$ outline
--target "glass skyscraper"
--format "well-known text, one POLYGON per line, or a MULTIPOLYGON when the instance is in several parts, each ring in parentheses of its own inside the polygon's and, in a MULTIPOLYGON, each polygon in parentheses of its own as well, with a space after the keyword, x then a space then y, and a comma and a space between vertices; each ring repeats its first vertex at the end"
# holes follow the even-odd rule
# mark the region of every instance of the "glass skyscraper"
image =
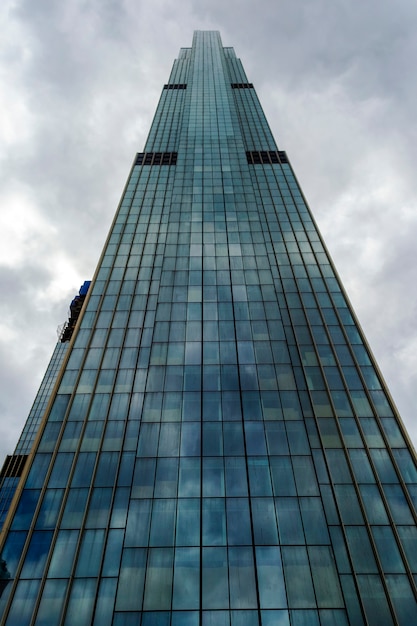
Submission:
POLYGON ((136 155, 113 225, 2 531, 1 610, 5 626, 381 626, 417 623, 417 475, 415 454, 349 304, 286 155, 277 148, 255 92, 232 48, 223 47, 218 32, 195 32, 192 48, 182 48, 163 91, 144 151, 136 155))

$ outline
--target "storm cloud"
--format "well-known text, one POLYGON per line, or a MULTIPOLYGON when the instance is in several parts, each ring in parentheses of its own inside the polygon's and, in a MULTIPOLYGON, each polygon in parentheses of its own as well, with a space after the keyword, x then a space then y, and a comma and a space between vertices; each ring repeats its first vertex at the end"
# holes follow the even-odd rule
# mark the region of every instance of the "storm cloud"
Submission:
POLYGON ((64 4, 46 0, 3 0, 0 9, 0 259, 0 457, 12 453, 56 341, 55 328, 66 319, 68 305, 81 284, 93 274, 135 153, 142 150, 162 87, 180 47, 190 46, 194 29, 216 29, 222 33, 223 44, 234 47, 258 93, 280 149, 286 150, 360 321, 413 440, 417 441, 415 390, 417 386, 417 179, 413 168, 417 160, 416 122, 417 100, 417 5, 410 1, 369 0, 362 3, 292 0, 228 0, 153 0, 152 4, 130 0, 68 0, 64 4))

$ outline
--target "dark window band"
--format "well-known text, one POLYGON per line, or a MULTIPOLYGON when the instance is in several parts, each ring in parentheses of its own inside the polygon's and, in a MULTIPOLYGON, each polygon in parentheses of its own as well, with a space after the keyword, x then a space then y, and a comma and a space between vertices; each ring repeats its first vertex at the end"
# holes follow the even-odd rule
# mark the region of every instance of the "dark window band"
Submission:
POLYGON ((285 151, 247 151, 246 153, 248 164, 266 164, 289 163, 287 156, 285 151))
POLYGON ((231 83, 232 88, 235 89, 245 89, 254 88, 253 83, 231 83))
POLYGON ((177 152, 146 152, 144 153, 138 153, 136 158, 135 165, 175 165, 177 161, 177 152))
POLYGON ((5 477, 20 477, 23 471, 28 455, 8 455, 1 470, 0 475, 1 480, 5 477))
POLYGON ((187 87, 187 85, 185 84, 165 84, 164 87, 165 90, 185 90, 187 87))

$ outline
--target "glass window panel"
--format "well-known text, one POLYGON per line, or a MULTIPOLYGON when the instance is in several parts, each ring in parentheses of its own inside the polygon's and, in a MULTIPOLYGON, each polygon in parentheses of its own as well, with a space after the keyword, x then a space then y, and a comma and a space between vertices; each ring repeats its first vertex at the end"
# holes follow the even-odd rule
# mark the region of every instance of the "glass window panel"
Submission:
POLYGON ((134 452, 124 452, 121 457, 118 476, 117 481, 117 487, 119 488, 123 486, 131 486, 135 462, 135 457, 134 452))
POLYGON ((319 418, 318 421, 321 436, 322 438, 324 448, 341 448, 342 445, 337 427, 336 421, 332 418, 319 418))
POLYGON ((226 548, 220 547, 207 547, 202 549, 202 609, 224 609, 229 607, 228 563, 226 548))
POLYGON ((2 581, 0 589, 3 589, 5 579, 9 579, 15 576, 17 566, 19 562, 22 551, 26 538, 26 533, 22 532, 9 532, 6 539, 1 555, 1 565, 2 581))
POLYGON ((285 589, 280 550, 275 546, 261 546, 256 548, 256 566, 258 581, 260 607, 265 609, 270 608, 286 608, 286 602, 285 589))
POLYGON ((98 530, 88 530, 84 531, 81 542, 81 545, 77 560, 77 565, 75 573, 76 577, 98 576, 104 544, 105 530, 103 529, 98 530))
POLYGON ((228 497, 248 496, 248 489, 246 467, 245 457, 230 457, 225 459, 225 471, 226 493, 228 497))
MULTIPOLYGON (((302 412, 298 396, 298 393, 294 391, 281 391, 280 395, 281 399, 283 415, 285 420, 301 420, 307 415, 305 409, 302 412)), ((302 388, 303 390, 304 383, 300 380, 300 376, 298 376, 299 393, 302 388)))
POLYGON ((149 498, 153 496, 156 465, 156 458, 138 458, 136 462, 133 480, 132 493, 132 498, 149 498))
POLYGON ((306 549, 303 547, 284 547, 282 550, 282 557, 288 596, 288 602, 291 607, 297 608, 314 607, 315 603, 313 587, 306 549))
POLYGON ((393 454, 396 461, 400 469, 404 482, 409 483, 417 483, 417 469, 413 459, 408 450, 404 448, 404 449, 393 450, 393 454))
POLYGON ((323 484, 329 483, 329 478, 326 466, 324 460, 324 456, 322 450, 316 449, 312 450, 313 458, 319 484, 323 484))
POLYGON ((384 391, 380 390, 371 390, 370 394, 377 410, 378 415, 381 417, 393 417, 393 412, 389 404, 384 391))
POLYGON ((216 611, 202 611, 202 626, 230 626, 230 611, 214 610, 216 611))
POLYGON ((164 393, 161 420, 167 422, 177 422, 181 421, 181 412, 183 399, 181 393, 172 392, 168 394, 164 393))
POLYGON ((292 626, 319 626, 319 620, 318 611, 314 610, 290 610, 291 622, 292 626))
POLYGON ((341 417, 348 417, 353 416, 352 409, 347 395, 345 391, 339 390, 335 390, 331 389, 331 395, 335 408, 337 415, 341 417))
POLYGON ((79 436, 81 431, 82 423, 73 421, 75 422, 67 422, 64 431, 60 445, 58 449, 62 452, 74 451, 77 447, 79 436))
POLYGON ((202 539, 203 545, 213 546, 226 544, 226 525, 225 502, 224 498, 203 498, 202 515, 202 539))
POLYGON ((298 499, 296 498, 276 498, 275 502, 280 538, 280 543, 286 545, 297 545, 305 543, 303 528, 300 513, 298 499))
POLYGON ((396 542, 392 530, 390 526, 374 526, 372 529, 372 533, 374 538, 381 563, 383 571, 386 573, 405 573, 404 565, 396 542))
POLYGON ((116 451, 121 449, 123 439, 125 423, 121 421, 113 421, 115 420, 107 422, 105 434, 102 446, 102 450, 107 451, 116 451))
POLYGON ((38 452, 51 452, 54 450, 55 446, 61 427, 61 423, 48 422, 45 427, 38 449, 38 452))
POLYGON ((261 622, 262 626, 290 626, 289 617, 288 611, 282 610, 261 610, 261 622))
POLYGON ((55 459, 53 468, 48 481, 48 487, 53 488, 65 487, 66 485, 69 474, 74 456, 74 453, 58 453, 55 459))
POLYGON ((368 535, 365 526, 347 526, 346 531, 348 544, 351 555, 354 570, 358 573, 377 573, 377 567, 368 535))
POLYGON ((391 514, 396 524, 413 524, 414 522, 410 509, 403 490, 400 485, 392 485, 388 484, 383 486, 383 490, 386 497, 391 514))
POLYGON ((227 498, 226 502, 227 520, 227 540, 229 545, 249 545, 252 543, 251 524, 248 500, 245 498, 227 498))
POLYGON ((290 456, 283 456, 281 457, 270 457, 270 467, 271 471, 273 488, 275 496, 296 496, 296 488, 290 456))
MULTIPOLYGON (((171 618, 171 626, 200 626, 200 616, 198 611, 173 611, 171 618)), ((204 615, 208 612, 203 612, 203 624, 204 622, 204 615)), ((216 626, 217 626, 218 622, 216 622, 216 626)))
POLYGON ((138 443, 137 455, 139 458, 146 457, 152 457, 157 456, 157 449, 159 436, 160 424, 158 423, 142 423, 141 425, 139 438, 138 443))
POLYGON ((177 504, 176 542, 176 546, 196 546, 200 545, 200 502, 198 499, 190 498, 178 499, 177 504))
POLYGON ((246 391, 242 391, 242 401, 243 407, 244 419, 250 421, 258 420, 262 419, 262 411, 260 401, 259 393, 254 391, 250 392, 246 391))
POLYGON ((157 461, 154 496, 159 498, 174 497, 177 495, 178 472, 178 458, 158 458, 157 461))
POLYGON ((335 488, 336 499, 338 504, 342 522, 345 524, 363 524, 364 522, 358 499, 353 485, 346 484, 344 485, 336 485, 335 488))
POLYGON ((89 487, 94 466, 96 458, 96 454, 93 452, 83 452, 78 455, 77 460, 74 471, 71 484, 72 487, 89 487))
POLYGON ((150 522, 151 502, 150 500, 131 500, 129 508, 126 530, 125 547, 148 546, 148 539, 150 522))
POLYGON ((344 537, 341 526, 329 526, 329 531, 331 536, 333 549, 337 565, 338 572, 342 574, 351 572, 351 568, 349 560, 344 537))
POLYGON ((47 489, 44 495, 40 511, 39 511, 36 523, 36 529, 54 529, 62 501, 64 490, 47 489))
MULTIPOLYGON (((116 599, 115 611, 134 611, 141 610, 145 577, 147 551, 144 549, 125 549, 123 553, 116 599)), ((131 624, 137 624, 137 616, 135 616, 135 621, 131 624)))
POLYGON ((115 481, 119 458, 119 452, 101 452, 99 459, 94 482, 95 487, 113 487, 115 481))
POLYGON ((23 566, 20 576, 23 578, 41 578, 43 573, 52 538, 52 532, 34 531, 32 535, 23 566))
POLYGON ((287 439, 286 430, 284 422, 266 422, 265 427, 266 436, 268 447, 268 453, 271 455, 288 455, 289 453, 288 443, 287 439))
POLYGON ((100 582, 98 593, 97 602, 94 615, 94 619, 93 626, 111 626, 113 619, 113 611, 117 586, 118 578, 103 578, 100 582))
POLYGON ((86 525, 87 528, 105 528, 107 525, 110 509, 112 494, 112 488, 94 488, 91 497, 86 525))
POLYGON ((314 587, 318 606, 330 608, 343 608, 344 604, 343 599, 333 555, 330 547, 324 546, 310 546, 308 550, 310 561, 314 587))
POLYGON ((242 421, 242 409, 240 399, 240 393, 233 391, 223 391, 221 394, 222 407, 222 411, 223 421, 227 422, 232 421, 242 421))
POLYGON ((272 496, 271 478, 270 480, 268 457, 249 457, 248 462, 249 480, 251 496, 272 496))
POLYGON ((360 421, 362 428, 364 432, 365 439, 369 447, 374 448, 383 448, 385 444, 384 443, 378 424, 374 418, 361 418, 360 421))
POLYGON ((205 457, 203 460, 203 496, 210 497, 224 497, 224 475, 223 458, 215 458, 205 457))
POLYGON ((203 456, 223 456, 223 444, 222 423, 215 423, 209 422, 203 424, 203 435, 202 439, 203 445, 203 456))
POLYGON ((397 575, 391 574, 386 577, 387 584, 389 593, 394 605, 394 608, 399 624, 411 624, 415 619, 417 607, 415 597, 410 586, 407 576, 403 575, 397 575))
POLYGON ((29 626, 37 596, 40 584, 40 580, 20 580, 15 591, 13 601, 8 616, 7 623, 11 626, 29 626))
POLYGON ((319 495, 318 487, 314 469, 312 458, 308 456, 292 456, 292 463, 298 496, 310 496, 319 495))
POLYGON ((223 436, 224 454, 227 456, 238 456, 244 454, 244 447, 242 425, 240 422, 224 422, 223 427, 223 436))
POLYGON ((254 537, 255 543, 259 545, 278 545, 278 536, 274 502, 272 498, 252 498, 251 503, 253 525, 254 537))
POLYGON ((204 421, 222 421, 221 393, 213 391, 203 393, 203 417, 204 421))
POLYGON ((384 591, 380 577, 375 575, 361 575, 357 577, 359 589, 369 626, 379 626, 382 624, 389 626, 393 625, 393 621, 384 591))
POLYGON ((49 417, 50 421, 58 422, 62 422, 69 402, 71 397, 71 394, 65 394, 59 393, 56 397, 53 405, 50 412, 49 417))
POLYGON ((167 610, 171 608, 172 585, 173 571, 173 548, 151 548, 149 550, 143 605, 143 610, 167 610))
POLYGON ((246 450, 248 455, 267 455, 266 446, 263 422, 249 422, 245 421, 244 426, 245 430, 246 450))
POLYGON ((326 610, 319 610, 320 620, 321 626, 349 626, 348 618, 345 610, 330 609, 326 610))
POLYGON ((127 514, 129 498, 129 489, 120 487, 115 492, 110 523, 110 528, 124 528, 126 523, 127 514))
POLYGON ((104 554, 104 561, 101 575, 107 577, 117 577, 119 573, 120 565, 124 536, 124 531, 121 529, 110 529, 108 534, 106 546, 104 554))
POLYGON ((340 577, 348 615, 351 623, 360 626, 364 626, 364 619, 357 592, 355 582, 354 584, 353 576, 348 575, 344 575, 340 577))
POLYGON ((63 517, 61 521, 61 528, 80 528, 86 505, 88 493, 88 489, 70 489, 64 511, 63 517))
POLYGON ((411 569, 413 572, 417 573, 417 551, 414 549, 417 544, 417 528, 414 526, 399 526, 397 528, 400 539, 408 561, 411 569))
MULTIPOLYGON (((199 609, 200 583, 200 550, 197 548, 177 548, 175 553, 174 572, 173 594, 172 607, 174 610, 183 609, 199 609)), ((180 623, 181 625, 190 623, 186 620, 180 623)))
POLYGON ((52 579, 54 580, 47 580, 44 587, 36 620, 36 624, 44 626, 56 626, 59 620, 62 610, 65 598, 68 581, 66 580, 52 579))
POLYGON ((181 497, 191 497, 200 495, 200 459, 196 458, 189 458, 185 457, 180 459, 178 495, 181 497))
POLYGON ((104 425, 104 421, 94 421, 87 423, 84 433, 81 446, 81 451, 97 451, 99 447, 103 430, 104 425))
POLYGON ((331 480, 335 483, 350 483, 352 479, 347 463, 345 455, 343 450, 335 449, 331 449, 326 451, 331 480))
POLYGON ((88 416, 88 421, 103 420, 106 418, 108 408, 110 400, 110 395, 106 393, 95 393, 93 399, 90 410, 88 416))
POLYGON ((356 421, 353 417, 351 418, 345 417, 347 418, 340 418, 339 422, 343 435, 345 443, 347 447, 358 448, 363 447, 363 443, 361 437, 356 421))
POLYGON ((33 515, 37 505, 40 492, 40 490, 24 489, 20 498, 13 520, 11 527, 12 530, 20 530, 29 529, 32 521, 33 515))
POLYGON ((185 457, 196 456, 200 456, 201 440, 201 426, 199 422, 195 422, 182 423, 181 438, 180 455, 185 457))
POLYGON ((320 498, 300 498, 299 502, 306 540, 306 544, 322 544, 322 545, 330 543, 325 516, 320 498))
POLYGON ((391 460, 386 449, 371 449, 370 454, 373 461, 379 478, 382 483, 397 483, 398 479, 391 460))
POLYGON ((170 612, 166 611, 152 611, 142 613, 142 619, 141 626, 169 626, 170 612))
POLYGON ((350 458, 355 476, 358 483, 375 483, 375 478, 367 455, 365 451, 366 450, 352 449, 348 451, 350 458))
POLYGON ((164 499, 162 500, 154 500, 152 508, 152 516, 149 546, 171 546, 174 542, 174 533, 176 513, 176 500, 164 499))
POLYGON ((405 447, 405 443, 402 435, 398 425, 395 419, 388 417, 383 417, 381 421, 384 431, 388 439, 389 443, 392 447, 405 447))
POLYGON ((58 534, 53 550, 48 572, 48 578, 61 578, 69 577, 71 571, 73 559, 78 540, 78 530, 61 530, 58 534))
POLYGON ((361 485, 360 490, 368 521, 371 524, 388 524, 389 522, 382 498, 378 488, 376 485, 361 485))
POLYGON ((229 574, 230 596, 230 605, 232 609, 248 609, 257 607, 256 589, 252 547, 229 547, 229 574))

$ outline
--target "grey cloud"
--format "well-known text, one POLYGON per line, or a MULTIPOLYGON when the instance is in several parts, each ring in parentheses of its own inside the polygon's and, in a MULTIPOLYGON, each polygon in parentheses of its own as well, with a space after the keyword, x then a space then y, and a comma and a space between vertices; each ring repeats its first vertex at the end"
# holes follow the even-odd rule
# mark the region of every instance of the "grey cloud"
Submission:
POLYGON ((91 278, 135 153, 142 149, 161 90, 180 47, 190 45, 194 28, 220 29, 224 45, 232 45, 244 63, 250 80, 254 82, 278 143, 288 153, 373 348, 407 422, 411 425, 415 409, 414 392, 417 375, 407 346, 417 345, 415 269, 417 224, 411 219, 417 205, 415 119, 417 82, 415 64, 417 7, 407 0, 400 0, 392 11, 392 2, 371 0, 354 7, 317 0, 296 2, 224 0, 155 0, 152 5, 131 0, 81 3, 20 0, 10 12, 10 24, 20 36, 0 47, 0 64, 21 102, 8 101, 10 111, 23 104, 29 113, 26 130, 1 153, 0 202, 22 189, 36 212, 52 229, 37 236, 28 259, 25 248, 18 250, 24 258, 9 275, 0 272, 0 286, 6 287, 1 307, 10 312, 6 325, 12 334, 18 327, 19 340, 3 340, 1 356, 8 365, 1 380, 1 413, 7 422, 28 410, 54 344, 56 326, 66 317, 68 302, 83 280, 91 278), (62 296, 45 307, 45 297, 57 280, 63 283, 70 274, 72 284, 62 285, 62 296), (38 332, 24 334, 29 317, 38 332), (14 393, 19 377, 24 381, 18 399, 14 393), (54 265, 59 253, 61 277, 54 265))

